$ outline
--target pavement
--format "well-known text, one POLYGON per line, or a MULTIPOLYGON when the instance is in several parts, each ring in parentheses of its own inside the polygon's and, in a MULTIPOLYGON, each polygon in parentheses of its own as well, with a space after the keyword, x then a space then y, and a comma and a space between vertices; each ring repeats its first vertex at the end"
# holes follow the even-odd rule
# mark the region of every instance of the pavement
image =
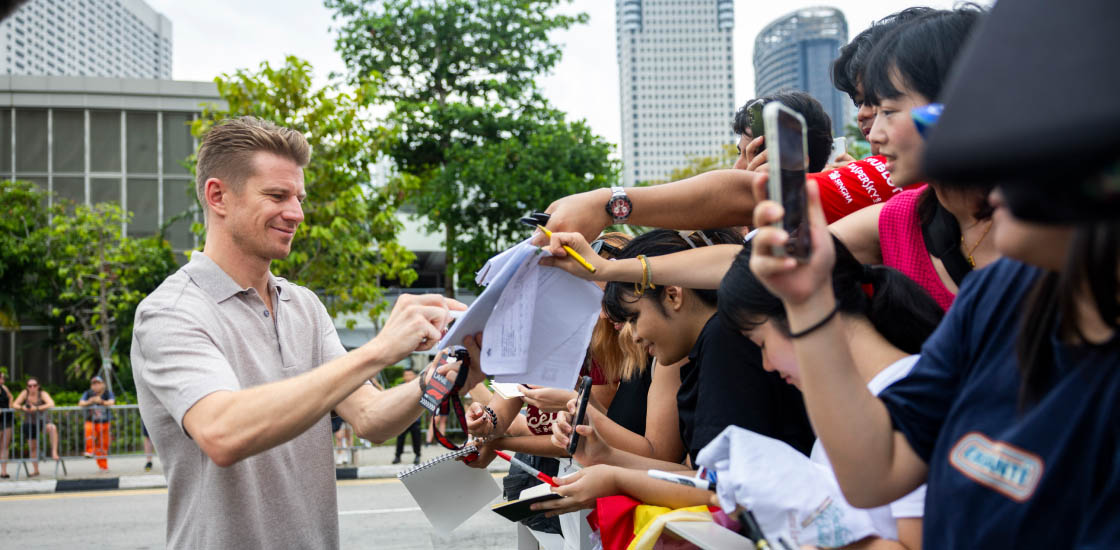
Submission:
MULTIPOLYGON (((51 460, 39 462, 40 476, 28 478, 21 463, 9 461, 7 466, 11 479, 0 479, 0 495, 14 495, 99 490, 161 488, 167 485, 158 456, 153 459, 153 467, 149 473, 144 470, 146 459, 143 455, 109 456, 109 472, 99 472, 95 460, 82 457, 68 457, 59 463, 51 460)), ((336 479, 366 479, 395 478, 399 472, 413 466, 413 457, 410 446, 406 446, 401 464, 391 464, 395 453, 394 445, 368 447, 358 447, 344 453, 347 457, 347 462, 336 467, 336 479)), ((432 445, 421 448, 421 462, 449 452, 438 445, 432 445)), ((508 472, 508 464, 499 458, 489 465, 488 470, 497 473, 508 472)))

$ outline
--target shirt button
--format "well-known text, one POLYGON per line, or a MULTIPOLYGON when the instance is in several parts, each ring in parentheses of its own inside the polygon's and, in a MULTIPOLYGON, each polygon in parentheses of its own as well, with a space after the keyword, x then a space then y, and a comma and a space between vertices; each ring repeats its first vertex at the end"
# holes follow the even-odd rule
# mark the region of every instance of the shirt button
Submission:
POLYGON ((264 310, 263 313, 264 317, 269 317, 270 314, 268 310, 264 310))

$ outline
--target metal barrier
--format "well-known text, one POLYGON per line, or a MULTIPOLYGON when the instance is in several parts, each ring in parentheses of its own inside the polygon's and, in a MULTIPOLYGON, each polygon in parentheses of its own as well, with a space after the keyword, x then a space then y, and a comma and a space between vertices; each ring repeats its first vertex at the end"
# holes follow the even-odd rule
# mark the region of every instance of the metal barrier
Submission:
POLYGON ((4 424, 4 431, 11 430, 8 458, 7 463, 16 465, 16 478, 20 476, 20 471, 30 474, 27 463, 39 461, 54 462, 56 478, 60 467, 66 475, 65 459, 85 457, 87 452, 95 458, 109 458, 116 456, 144 454, 144 449, 138 405, 115 405, 110 408, 110 420, 104 429, 91 422, 87 433, 87 409, 82 407, 55 407, 47 411, 39 412, 39 421, 31 421, 23 410, 0 409, 0 418, 11 418, 11 425, 4 424), (95 443, 106 434, 108 435, 107 454, 102 456, 95 443), (36 444, 36 453, 32 455, 32 438, 36 444), (54 461, 52 456, 56 450, 59 461, 54 461))

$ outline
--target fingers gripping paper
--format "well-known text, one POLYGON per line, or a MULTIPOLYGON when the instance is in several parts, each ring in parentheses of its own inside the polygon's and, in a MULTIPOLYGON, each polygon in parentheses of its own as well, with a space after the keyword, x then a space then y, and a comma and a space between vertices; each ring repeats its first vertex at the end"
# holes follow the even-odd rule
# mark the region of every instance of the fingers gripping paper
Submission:
POLYGON ((551 387, 573 388, 600 309, 602 293, 597 286, 558 269, 539 265, 539 258, 547 256, 527 240, 494 257, 484 266, 476 280, 487 287, 440 342, 441 347, 458 343, 467 334, 483 331, 481 368, 498 382, 521 383, 551 387))

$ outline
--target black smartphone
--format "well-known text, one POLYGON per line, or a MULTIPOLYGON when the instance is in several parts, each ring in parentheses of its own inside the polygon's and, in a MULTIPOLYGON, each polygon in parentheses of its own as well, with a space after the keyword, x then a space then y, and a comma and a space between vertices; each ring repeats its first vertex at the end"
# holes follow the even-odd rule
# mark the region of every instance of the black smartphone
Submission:
MULTIPOLYGON (((756 100, 748 106, 748 119, 750 131, 752 136, 752 140, 761 136, 765 135, 765 128, 763 116, 763 110, 764 102, 761 100, 756 100)), ((764 141, 762 145, 755 154, 760 153, 766 149, 766 142, 764 141)))
POLYGON ((791 236, 785 248, 776 248, 773 253, 779 256, 791 256, 805 262, 809 258, 811 251, 811 240, 805 191, 807 164, 806 127, 804 118, 800 114, 776 101, 767 104, 762 111, 766 127, 766 141, 770 144, 768 193, 771 200, 780 200, 785 212, 782 221, 776 224, 786 230, 791 236))
POLYGON ((590 398, 590 394, 592 383, 590 376, 582 376, 577 401, 577 408, 576 415, 572 423, 573 429, 567 449, 569 456, 573 456, 578 447, 579 439, 579 434, 576 432, 575 427, 583 424, 585 420, 586 411, 590 398))

